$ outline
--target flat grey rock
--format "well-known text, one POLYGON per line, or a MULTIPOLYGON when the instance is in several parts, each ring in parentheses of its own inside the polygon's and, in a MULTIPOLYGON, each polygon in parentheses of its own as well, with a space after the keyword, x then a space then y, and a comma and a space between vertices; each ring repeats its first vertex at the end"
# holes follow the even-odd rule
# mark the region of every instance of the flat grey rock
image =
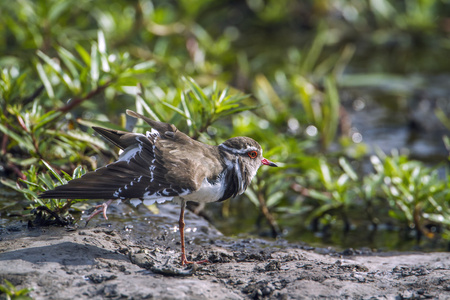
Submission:
MULTIPOLYGON (((179 263, 179 238, 177 230, 170 230, 172 225, 154 227, 147 233, 130 234, 129 227, 114 223, 107 227, 100 225, 105 220, 99 220, 90 227, 69 231, 64 228, 41 228, 29 232, 2 234, 0 244, 0 281, 7 279, 19 288, 32 288, 30 295, 35 299, 310 299, 316 298, 339 299, 403 299, 450 298, 450 253, 421 253, 390 256, 353 256, 343 257, 319 254, 312 251, 306 251, 293 244, 282 245, 257 239, 234 239, 224 237, 202 219, 189 213, 187 223, 197 229, 187 233, 187 252, 191 259, 209 259, 211 263, 197 266, 193 269, 181 267, 179 263)), ((142 220, 130 221, 138 226, 142 220)), ((177 223, 175 217, 167 222, 177 223)))

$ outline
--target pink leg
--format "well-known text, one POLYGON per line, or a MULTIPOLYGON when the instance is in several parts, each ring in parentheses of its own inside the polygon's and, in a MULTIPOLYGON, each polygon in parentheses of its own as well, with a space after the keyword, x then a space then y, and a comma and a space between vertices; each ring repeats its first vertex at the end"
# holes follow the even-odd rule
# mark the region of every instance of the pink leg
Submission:
POLYGON ((103 213, 103 215, 106 221, 108 219, 107 216, 107 210, 108 206, 112 203, 113 200, 111 199, 104 203, 96 206, 96 210, 87 218, 86 223, 86 227, 88 223, 94 216, 95 216, 101 213, 103 213))
POLYGON ((184 215, 186 203, 187 202, 183 200, 181 205, 181 209, 179 221, 179 225, 181 242, 181 264, 183 265, 188 264, 199 263, 197 264, 205 263, 209 263, 208 259, 202 261, 194 262, 189 261, 186 259, 185 248, 184 227, 185 229, 184 215))

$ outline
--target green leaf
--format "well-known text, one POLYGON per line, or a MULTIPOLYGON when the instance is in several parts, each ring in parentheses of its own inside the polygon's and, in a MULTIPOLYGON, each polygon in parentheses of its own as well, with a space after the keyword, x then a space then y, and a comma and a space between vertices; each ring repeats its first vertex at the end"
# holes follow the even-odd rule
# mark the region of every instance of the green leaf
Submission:
POLYGON ((89 66, 91 63, 91 56, 89 54, 81 45, 77 44, 75 47, 75 48, 81 57, 85 64, 89 66))
POLYGON ((221 93, 218 99, 217 100, 217 101, 219 104, 223 102, 225 100, 229 90, 229 89, 228 85, 221 93))
POLYGON ((28 186, 39 187, 39 184, 26 180, 22 179, 20 179, 20 181, 27 184, 28 186))
MULTIPOLYGON (((63 175, 65 180, 68 181, 72 180, 72 178, 68 173, 63 170, 61 170, 61 172, 63 175)), ((78 168, 74 170, 76 170, 79 168, 77 167, 78 168)))
POLYGON ((16 191, 21 192, 22 192, 22 188, 19 187, 21 186, 18 186, 17 182, 14 182, 11 180, 3 178, 0 177, 0 183, 1 183, 6 186, 16 191))
POLYGON ((111 129, 115 130, 124 131, 126 130, 122 127, 116 124, 110 122, 104 121, 95 120, 91 120, 77 119, 77 123, 89 127, 102 127, 111 129))
POLYGON ((187 120, 187 124, 190 128, 193 124, 193 122, 191 120, 191 114, 189 110, 188 106, 186 102, 186 98, 185 93, 180 93, 181 103, 183 107, 186 117, 187 115, 186 122, 187 120))
POLYGON ((79 74, 78 69, 80 69, 84 68, 83 64, 69 51, 62 47, 58 47, 57 49, 59 56, 63 61, 69 70, 69 71, 74 79, 74 80, 79 77, 79 74))
POLYGON ((190 120, 189 116, 184 113, 186 112, 184 112, 180 109, 164 101, 162 101, 161 104, 167 107, 176 112, 185 118, 189 120, 190 120))
POLYGON ((326 101, 326 105, 323 106, 323 117, 326 121, 323 125, 323 132, 325 140, 325 145, 327 146, 333 141, 339 126, 339 111, 340 101, 339 96, 334 78, 329 76, 325 79, 326 101))
POLYGON ((43 84, 50 99, 54 99, 55 97, 55 96, 52 85, 44 70, 42 65, 39 63, 37 63, 36 66, 37 71, 40 78, 43 84))
POLYGON ((322 159, 319 160, 320 173, 322 180, 327 189, 330 189, 332 185, 332 180, 330 170, 328 165, 326 161, 322 159))
POLYGON ((42 51, 38 50, 37 53, 37 55, 43 59, 47 65, 48 65, 57 73, 61 73, 62 71, 62 70, 59 64, 58 64, 48 56, 44 53, 42 51))
POLYGON ((145 61, 141 63, 137 64, 132 67, 132 69, 136 71, 147 72, 150 70, 154 69, 156 62, 153 60, 148 60, 150 61, 145 61))
POLYGON ((46 162, 47 161, 41 160, 42 162, 47 168, 55 177, 61 184, 65 184, 65 182, 63 178, 51 167, 51 165, 46 162))
POLYGON ((98 52, 101 54, 106 56, 107 54, 106 50, 107 52, 106 42, 104 34, 102 30, 98 30, 97 32, 98 48, 98 52))
POLYGON ((72 3, 69 1, 56 1, 51 4, 53 5, 49 5, 48 4, 49 8, 48 12, 46 12, 48 15, 48 19, 50 24, 58 24, 58 18, 59 18, 69 10, 72 8, 72 3))
POLYGON ((268 198, 266 202, 266 205, 269 207, 273 207, 277 205, 283 198, 285 193, 281 191, 277 191, 277 192, 271 194, 268 198))
POLYGON ((105 38, 103 31, 99 30, 97 33, 98 39, 98 49, 100 56, 101 64, 101 68, 103 72, 108 72, 110 71, 110 67, 108 59, 107 46, 105 38))
POLYGON ((344 187, 347 182, 348 182, 349 176, 346 174, 341 174, 338 179, 337 182, 336 181, 338 187, 344 187))
POLYGON ((53 180, 51 176, 47 173, 43 173, 39 174, 39 179, 44 185, 47 189, 53 189, 56 185, 53 180))
POLYGON ((309 223, 314 219, 320 217, 327 212, 340 206, 340 204, 336 203, 330 203, 328 204, 324 204, 319 207, 311 212, 306 219, 305 222, 309 223))
POLYGON ((379 174, 383 174, 384 172, 384 168, 383 164, 378 156, 372 155, 370 158, 370 160, 374 168, 377 172, 379 174))
POLYGON ((8 136, 14 140, 21 146, 25 148, 29 151, 34 151, 34 147, 31 141, 19 135, 13 131, 6 127, 2 124, 0 124, 0 131, 1 131, 8 136))
POLYGON ((332 201, 332 199, 326 195, 324 193, 313 190, 309 190, 309 195, 310 197, 321 201, 326 203, 332 201))
POLYGON ((35 132, 42 127, 56 119, 62 115, 61 112, 50 111, 42 116, 37 120, 37 125, 33 127, 33 130, 31 131, 35 132))
POLYGON ((65 134, 66 135, 61 134, 59 135, 69 138, 74 141, 82 141, 87 143, 91 145, 91 146, 95 146, 99 148, 104 150, 109 149, 109 148, 106 143, 102 140, 98 138, 80 130, 72 130, 65 134))
POLYGON ((219 113, 223 111, 231 110, 235 108, 239 107, 239 104, 229 104, 227 105, 223 105, 219 107, 216 111, 216 113, 219 113))
POLYGON ((324 47, 327 40, 327 32, 323 28, 323 23, 319 28, 314 40, 305 57, 302 61, 299 72, 300 74, 305 75, 309 73, 312 73, 320 55, 321 55, 323 47, 324 47))
POLYGON ((163 119, 160 114, 159 116, 154 110, 153 111, 150 107, 145 101, 140 93, 139 92, 136 96, 136 110, 137 112, 142 114, 143 113, 142 108, 149 114, 151 118, 157 121, 161 121, 163 119))
POLYGON ((260 207, 260 204, 258 199, 255 193, 252 189, 248 188, 245 192, 245 194, 248 198, 256 207, 260 207))
MULTIPOLYGON (((11 162, 12 162, 18 165, 23 166, 29 166, 33 164, 38 162, 39 159, 35 157, 25 158, 27 159, 21 158, 17 158, 14 157, 10 158, 11 162)), ((31 144, 33 143, 30 141, 26 141, 31 144)), ((34 151, 33 149, 32 151, 34 151)))
POLYGON ((98 49, 96 44, 93 44, 91 48, 91 56, 90 63, 91 61, 90 68, 90 72, 92 83, 93 86, 97 86, 100 77, 99 62, 98 53, 98 49))
POLYGON ((340 165, 343 169, 346 174, 354 181, 355 181, 359 178, 353 169, 344 157, 340 157, 339 159, 339 163, 340 165))
POLYGON ((242 106, 240 107, 222 112, 215 118, 213 119, 216 120, 219 118, 223 118, 227 116, 235 114, 240 112, 252 110, 259 108, 259 106, 242 106))
POLYGON ((74 179, 79 178, 86 173, 86 172, 80 164, 79 166, 77 166, 73 172, 73 175, 71 179, 74 179))
POLYGON ((203 91, 194 80, 190 77, 183 77, 183 80, 187 83, 191 90, 196 96, 194 99, 204 104, 208 102, 208 98, 204 93, 203 91))
POLYGON ((58 76, 66 85, 68 87, 71 89, 73 88, 73 84, 72 80, 69 75, 62 70, 61 66, 49 57, 44 53, 39 50, 38 49, 37 54, 37 55, 43 59, 46 63, 48 65, 55 71, 58 76))

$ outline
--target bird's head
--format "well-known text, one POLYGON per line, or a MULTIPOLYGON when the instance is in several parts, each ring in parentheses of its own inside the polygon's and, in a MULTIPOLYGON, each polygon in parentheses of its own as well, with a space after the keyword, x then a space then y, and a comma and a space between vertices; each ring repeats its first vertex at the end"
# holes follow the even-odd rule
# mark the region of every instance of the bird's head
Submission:
POLYGON ((267 159, 262 156, 262 149, 260 145, 254 140, 248 137, 235 137, 227 140, 223 143, 219 145, 219 149, 227 154, 225 159, 236 162, 241 161, 243 166, 250 176, 250 180, 256 173, 260 166, 265 165, 276 167, 278 166, 276 164, 267 159))

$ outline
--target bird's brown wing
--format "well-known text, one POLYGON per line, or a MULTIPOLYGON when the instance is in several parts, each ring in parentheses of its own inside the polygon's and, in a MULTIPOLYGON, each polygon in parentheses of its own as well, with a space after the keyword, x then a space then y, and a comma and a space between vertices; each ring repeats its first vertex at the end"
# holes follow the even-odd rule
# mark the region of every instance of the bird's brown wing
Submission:
POLYGON ((156 130, 157 131, 162 135, 167 132, 174 132, 174 133, 178 131, 176 127, 172 124, 170 124, 153 120, 146 117, 136 112, 127 109, 126 112, 128 115, 133 117, 143 119, 146 123, 150 125, 150 127, 156 130))
MULTIPOLYGON (((120 156, 119 160, 95 171, 86 174, 80 178, 70 181, 66 184, 41 194, 40 198, 86 199, 128 199, 132 198, 149 199, 151 200, 161 198, 168 200, 178 195, 188 194, 199 188, 191 181, 178 178, 169 181, 166 175, 170 173, 163 158, 163 151, 160 151, 156 145, 160 137, 152 138, 151 134, 146 135, 130 133, 117 132, 117 137, 111 137, 111 140, 120 140, 120 138, 126 137, 127 142, 122 144, 117 142, 120 146, 129 145, 120 156), (130 143, 134 140, 134 144, 130 143)), ((115 131, 109 130, 107 134, 112 135, 115 131)))
POLYGON ((137 118, 143 118, 154 130, 145 134, 139 134, 94 127, 95 130, 115 145, 124 150, 117 161, 56 188, 41 194, 39 198, 88 199, 129 199, 134 198, 156 200, 167 200, 179 195, 186 195, 198 190, 205 178, 214 180, 221 171, 222 166, 217 157, 218 155, 216 147, 206 145, 192 139, 180 131, 173 125, 152 120, 127 109, 127 114, 137 118))
POLYGON ((133 133, 121 131, 114 130, 100 127, 95 127, 94 125, 93 129, 113 144, 123 150, 135 144, 136 144, 135 134, 133 133))
POLYGON ((136 118, 142 119, 158 132, 160 137, 155 140, 155 151, 156 159, 162 163, 165 168, 166 172, 164 176, 166 181, 174 183, 181 186, 190 186, 194 192, 200 187, 205 178, 214 181, 223 170, 223 164, 219 159, 219 155, 217 147, 204 144, 193 139, 177 129, 174 125, 152 120, 131 110, 126 110, 127 114, 136 118))

